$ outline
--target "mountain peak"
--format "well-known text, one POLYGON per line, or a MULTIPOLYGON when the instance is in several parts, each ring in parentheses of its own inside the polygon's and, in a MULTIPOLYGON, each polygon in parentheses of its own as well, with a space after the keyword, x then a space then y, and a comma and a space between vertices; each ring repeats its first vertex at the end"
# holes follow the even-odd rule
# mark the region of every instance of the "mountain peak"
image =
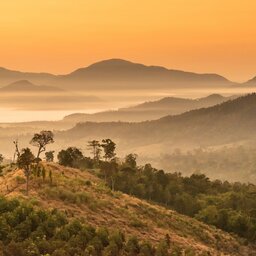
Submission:
POLYGON ((17 81, 16 81, 8 85, 8 87, 13 86, 11 87, 16 86, 37 86, 35 85, 29 81, 27 80, 19 80, 17 81))
POLYGON ((138 65, 143 65, 141 64, 136 64, 130 61, 122 59, 116 58, 111 58, 113 59, 108 59, 97 62, 90 65, 89 67, 93 67, 98 66, 96 67, 109 66, 121 66, 119 65, 123 66, 138 65))
POLYGON ((25 92, 29 91, 33 92, 44 91, 63 91, 61 89, 49 86, 39 86, 34 84, 27 80, 19 80, 17 81, 12 83, 0 89, 3 92, 25 92))

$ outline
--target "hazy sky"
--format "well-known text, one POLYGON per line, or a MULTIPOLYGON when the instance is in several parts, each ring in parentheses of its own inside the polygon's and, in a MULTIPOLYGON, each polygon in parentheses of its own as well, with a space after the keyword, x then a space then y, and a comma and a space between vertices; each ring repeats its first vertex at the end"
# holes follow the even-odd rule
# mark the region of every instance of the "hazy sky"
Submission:
POLYGON ((122 58, 146 64, 162 65, 170 68, 188 70, 199 72, 213 72, 222 74, 231 79, 239 81, 246 80, 256 75, 256 0, 128 0, 9 0, 0 2, 0 66, 25 71, 44 71, 56 73, 67 73, 79 67, 88 65, 98 60, 112 58, 122 58))

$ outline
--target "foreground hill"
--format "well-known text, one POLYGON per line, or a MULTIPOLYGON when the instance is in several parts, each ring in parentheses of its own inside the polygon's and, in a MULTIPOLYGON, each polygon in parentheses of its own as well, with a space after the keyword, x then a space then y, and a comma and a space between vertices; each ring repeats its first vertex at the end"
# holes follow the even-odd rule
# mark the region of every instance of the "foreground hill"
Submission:
MULTIPOLYGON (((154 245, 168 234, 170 238, 171 250, 179 248, 181 255, 254 255, 255 249, 249 246, 243 246, 239 240, 229 234, 215 228, 206 225, 191 218, 180 215, 173 211, 165 209, 166 208, 117 192, 113 192, 106 188, 101 180, 88 172, 69 168, 65 168, 55 164, 45 164, 47 174, 51 170, 53 174, 53 183, 50 185, 48 178, 44 181, 40 178, 33 178, 30 182, 30 198, 38 208, 52 209, 56 208, 67 213, 70 218, 82 218, 92 225, 109 227, 111 229, 119 228, 129 236, 135 235, 142 240, 151 241, 154 245)), ((12 170, 3 177, 0 177, 0 189, 1 193, 8 197, 18 197, 22 200, 29 200, 24 194, 25 186, 23 172, 20 170, 12 170)))
POLYGON ((175 115, 180 114, 187 111, 204 107, 212 106, 235 98, 235 96, 227 97, 217 94, 213 94, 206 97, 195 99, 191 99, 172 97, 166 97, 156 101, 151 101, 140 104, 132 107, 122 108, 115 111, 106 111, 93 114, 87 114, 77 113, 67 116, 62 120, 65 122, 71 122, 76 123, 89 121, 100 122, 119 121, 134 122, 150 120, 158 119, 167 115, 175 115))
POLYGON ((200 74, 176 70, 170 70, 162 67, 154 66, 147 66, 119 59, 111 59, 109 60, 101 61, 84 68, 81 68, 69 74, 63 75, 54 75, 46 73, 28 73, 8 70, 4 68, 0 68, 0 84, 6 84, 14 82, 18 80, 27 80, 37 84, 44 84, 72 90, 96 90, 94 89, 109 90, 113 89, 116 90, 145 89, 174 88, 201 87, 208 88, 228 86, 232 85, 232 83, 222 76, 215 74, 200 74))

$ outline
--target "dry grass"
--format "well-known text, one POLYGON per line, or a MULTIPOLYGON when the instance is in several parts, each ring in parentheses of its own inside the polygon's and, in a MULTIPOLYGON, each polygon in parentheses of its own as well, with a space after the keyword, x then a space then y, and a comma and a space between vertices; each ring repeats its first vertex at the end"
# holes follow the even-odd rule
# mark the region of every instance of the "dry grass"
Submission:
MULTIPOLYGON (((89 223, 98 226, 106 226, 110 228, 123 230, 127 235, 135 235, 144 240, 150 240, 153 244, 159 241, 169 234, 171 242, 171 248, 183 248, 183 255, 256 255, 256 251, 241 244, 239 240, 229 234, 210 226, 204 224, 194 219, 184 216, 160 206, 153 204, 119 192, 113 192, 104 185, 102 181, 89 172, 60 166, 56 164, 44 164, 47 170, 52 170, 53 176, 53 184, 50 184, 49 180, 44 181, 39 178, 33 178, 30 182, 30 196, 35 204, 39 205, 45 208, 56 208, 64 211, 71 217, 77 217, 83 219, 89 223)), ((6 196, 13 197, 17 196, 26 198, 24 194, 25 186, 22 181, 23 173, 21 170, 13 170, 3 177, 0 177, 0 192, 6 196)))

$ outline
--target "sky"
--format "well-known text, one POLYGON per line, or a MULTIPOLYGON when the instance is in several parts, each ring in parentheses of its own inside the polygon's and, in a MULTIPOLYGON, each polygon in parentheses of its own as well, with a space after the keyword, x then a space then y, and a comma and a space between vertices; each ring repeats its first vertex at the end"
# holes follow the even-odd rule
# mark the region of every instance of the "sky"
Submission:
POLYGON ((219 73, 234 81, 245 81, 256 76, 256 0, 250 0, 128 0, 45 0, 41 1, 29 0, 9 0, 0 2, 0 66, 11 69, 24 71, 49 72, 57 74, 68 73, 78 68, 83 67, 100 60, 112 58, 121 58, 149 65, 158 65, 173 69, 178 69, 204 73, 219 73))

